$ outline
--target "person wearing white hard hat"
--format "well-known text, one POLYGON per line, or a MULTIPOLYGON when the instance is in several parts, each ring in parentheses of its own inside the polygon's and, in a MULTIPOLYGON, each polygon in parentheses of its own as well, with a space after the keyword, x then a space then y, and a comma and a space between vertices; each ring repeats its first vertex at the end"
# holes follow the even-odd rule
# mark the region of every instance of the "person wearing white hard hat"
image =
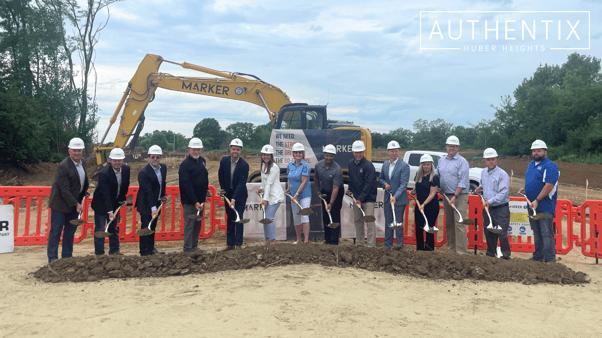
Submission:
POLYGON ((392 248, 394 234, 395 236, 397 245, 403 247, 404 241, 404 228, 393 230, 390 225, 394 225, 393 220, 393 212, 391 205, 395 205, 395 221, 399 224, 403 224, 405 211, 407 204, 409 203, 407 193, 407 186, 409 179, 410 169, 408 164, 399 158, 399 152, 400 146, 397 141, 389 141, 387 148, 389 157, 389 161, 384 162, 379 179, 381 186, 388 191, 384 195, 385 233, 384 244, 386 248, 392 248), (390 197, 389 191, 394 196, 390 197))
POLYGON ((347 194, 353 195, 357 202, 354 206, 354 222, 356 230, 356 245, 372 247, 376 247, 376 231, 374 222, 364 222, 360 220, 362 214, 360 208, 362 208, 366 216, 374 216, 374 207, 377 195, 377 185, 375 168, 373 164, 364 157, 365 145, 361 140, 353 141, 352 150, 354 158, 348 164, 349 178, 349 182, 347 194))
POLYGON ((466 215, 468 209, 469 175, 469 165, 466 159, 458 154, 460 142, 456 136, 449 136, 446 142, 446 146, 447 156, 440 159, 435 173, 440 177, 440 185, 443 193, 450 199, 451 205, 444 198, 444 210, 446 217, 446 225, 447 245, 450 251, 460 254, 468 254, 467 224, 459 223, 459 216, 454 210, 452 206, 453 204, 461 214, 466 215))
POLYGON ((519 190, 519 193, 524 193, 532 203, 532 207, 539 213, 545 213, 546 219, 536 220, 530 218, 529 222, 533 231, 535 250, 531 259, 532 260, 543 262, 552 262, 556 261, 555 250, 554 225, 553 221, 555 216, 558 185, 558 180, 560 173, 557 166, 547 157, 547 146, 543 140, 535 140, 532 144, 531 148, 533 161, 529 163, 525 176, 525 186, 519 190))
MULTIPOLYGON (((119 234, 119 215, 114 213, 117 209, 121 202, 125 202, 130 183, 130 167, 124 164, 125 155, 123 150, 119 148, 115 148, 110 151, 109 160, 110 165, 105 166, 100 172, 98 176, 98 183, 92 201, 91 206, 94 211, 95 232, 105 231, 107 222, 110 222, 107 232, 111 234, 109 237, 109 255, 120 255, 119 234)), ((105 252, 105 238, 94 237, 95 255, 103 255, 105 252)))
POLYGON ((484 207, 488 208, 491 220, 486 215, 485 209, 483 210, 484 220, 483 224, 487 245, 486 255, 495 258, 496 254, 498 239, 503 259, 510 259, 511 252, 508 237, 508 231, 510 223, 509 195, 510 181, 509 175, 502 169, 498 165, 498 155, 494 148, 488 148, 484 150, 483 156, 487 169, 481 172, 481 186, 476 189, 476 193, 482 193, 484 201, 484 207), (500 226, 503 230, 499 233, 494 233, 488 229, 489 225, 493 227, 500 226))
MULTIPOLYGON (((149 160, 149 164, 143 167, 138 176, 139 188, 136 199, 136 207, 141 217, 141 227, 147 227, 153 218, 159 216, 159 207, 161 203, 166 201, 166 184, 167 168, 165 164, 160 163, 162 155, 162 149, 157 145, 153 145, 148 149, 149 160)), ((160 253, 155 247, 155 232, 145 236, 140 236, 139 245, 141 257, 160 253)), ((153 222, 151 228, 154 232, 158 222, 153 222)))
POLYGON ((285 200, 284 191, 280 183, 280 170, 274 159, 274 148, 268 144, 261 147, 261 188, 258 193, 263 194, 263 200, 262 205, 265 211, 265 218, 271 220, 271 223, 263 225, 264 229, 264 245, 271 244, 276 244, 276 236, 274 220, 275 215, 280 205, 285 200))
POLYGON ((47 254, 49 264, 58 258, 58 248, 61 237, 61 233, 63 238, 61 258, 65 258, 72 257, 74 237, 77 226, 70 223, 70 221, 78 218, 78 214, 83 211, 83 200, 88 190, 89 184, 85 167, 85 163, 82 158, 83 150, 85 147, 83 140, 79 138, 74 138, 69 141, 68 150, 69 156, 62 161, 58 166, 56 172, 56 179, 52 186, 48 206, 52 210, 50 222, 51 226, 48 238, 47 254))
POLYGON ((236 223, 236 214, 232 208, 235 208, 241 218, 245 209, 248 193, 246 185, 249 172, 249 165, 240 155, 243 147, 243 143, 240 139, 236 138, 230 142, 230 156, 226 156, 221 159, 218 174, 219 182, 221 187, 220 192, 230 199, 230 204, 231 208, 226 207, 227 223, 227 246, 224 250, 241 249, 243 242, 243 234, 244 228, 242 223, 236 223))
POLYGON ((440 183, 439 178, 435 173, 434 162, 432 156, 428 154, 423 154, 420 159, 420 166, 414 179, 415 183, 415 187, 410 193, 416 197, 421 207, 416 206, 414 210, 416 245, 417 251, 434 251, 435 245, 435 237, 434 233, 423 231, 426 223, 422 214, 423 211, 427 219, 430 228, 437 232, 436 222, 439 214, 440 207, 437 195, 440 183))
POLYGON ((188 155, 181 164, 179 168, 179 179, 180 199, 183 207, 184 227, 184 235, 183 252, 195 252, 198 248, 198 240, 200 233, 202 222, 188 216, 195 215, 200 211, 200 215, 204 215, 204 204, 207 197, 207 193, 209 184, 205 158, 201 157, 203 145, 202 141, 198 138, 194 137, 189 141, 188 150, 188 155))
MULTIPOLYGON (((287 167, 287 189, 293 196, 293 198, 299 202, 303 208, 309 208, 311 200, 311 187, 309 182, 309 178, 311 170, 305 159, 305 151, 304 146, 300 143, 294 143, 292 149, 293 161, 290 161, 287 167)), ((308 243, 309 239, 310 226, 309 221, 309 216, 305 215, 299 215, 300 208, 296 203, 292 203, 291 207, 293 215, 293 222, 297 237, 296 243, 301 243, 301 233, 305 235, 304 243, 308 243)))
POLYGON ((344 193, 343 175, 342 168, 334 161, 336 153, 336 149, 334 145, 330 144, 323 148, 324 159, 316 163, 314 170, 314 182, 317 191, 324 195, 324 199, 328 204, 326 207, 322 202, 322 211, 324 230, 325 244, 338 245, 340 234, 340 227, 333 228, 327 227, 331 223, 328 213, 329 211, 332 218, 332 223, 340 223, 340 215, 344 193))

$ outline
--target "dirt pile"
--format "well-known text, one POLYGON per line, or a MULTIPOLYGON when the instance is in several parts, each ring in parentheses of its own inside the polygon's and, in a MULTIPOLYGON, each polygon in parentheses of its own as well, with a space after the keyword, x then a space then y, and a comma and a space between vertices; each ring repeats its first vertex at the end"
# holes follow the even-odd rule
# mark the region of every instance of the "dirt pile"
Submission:
POLYGON ((557 263, 547 264, 518 259, 507 261, 484 256, 462 255, 377 248, 367 248, 351 246, 340 246, 276 244, 278 245, 249 247, 242 250, 186 253, 175 253, 143 257, 135 256, 96 256, 76 257, 54 261, 51 265, 42 267, 34 273, 35 277, 46 282, 73 282, 96 281, 109 278, 137 278, 209 273, 221 271, 301 264, 320 264, 324 266, 351 267, 395 274, 403 274, 433 279, 460 280, 465 279, 533 284, 541 283, 562 284, 580 284, 589 282, 587 275, 581 272, 576 272, 565 266, 557 263))

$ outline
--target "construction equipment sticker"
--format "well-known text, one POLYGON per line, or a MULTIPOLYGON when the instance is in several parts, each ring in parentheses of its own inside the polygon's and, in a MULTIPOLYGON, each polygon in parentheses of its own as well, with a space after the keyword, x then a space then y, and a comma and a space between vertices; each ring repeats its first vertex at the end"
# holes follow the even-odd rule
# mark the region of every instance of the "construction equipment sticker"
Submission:
POLYGON ((0 205, 0 253, 9 253, 14 251, 14 240, 13 225, 14 205, 0 205))
POLYGON ((508 231, 508 235, 519 236, 533 236, 533 232, 530 225, 529 220, 529 216, 526 202, 522 201, 509 201, 509 208, 511 213, 510 220, 510 225, 508 231))

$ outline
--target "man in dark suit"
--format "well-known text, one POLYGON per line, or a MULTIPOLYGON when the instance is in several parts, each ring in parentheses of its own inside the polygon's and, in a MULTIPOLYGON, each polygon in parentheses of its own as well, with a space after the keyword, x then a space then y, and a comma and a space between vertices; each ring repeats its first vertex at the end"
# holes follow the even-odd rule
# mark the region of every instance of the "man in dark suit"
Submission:
POLYGON ((403 226, 405 210, 408 203, 407 186, 409 180, 410 170, 409 165, 399 158, 399 152, 400 146, 398 142, 394 141, 390 141, 387 147, 390 160, 384 162, 379 179, 381 186, 388 191, 384 195, 385 233, 384 244, 387 249, 393 247, 393 235, 395 234, 397 245, 403 247, 404 241, 404 231, 403 226), (395 220, 398 224, 402 224, 402 229, 394 230, 390 227, 393 223, 393 211, 390 204, 395 205, 395 220), (394 196, 389 195, 389 191, 394 196))
MULTIPOLYGON (((218 174, 221 189, 220 192, 225 194, 226 197, 230 199, 232 207, 236 209, 241 218, 244 212, 248 195, 246 184, 248 178, 249 166, 247 162, 239 156, 244 145, 240 139, 236 138, 230 142, 230 152, 231 156, 226 156, 221 159, 218 174)), ((236 213, 230 208, 226 206, 227 224, 227 246, 225 250, 240 249, 243 242, 243 224, 234 222, 236 219, 236 213)))
POLYGON ((78 213, 83 211, 83 199, 88 189, 89 184, 85 169, 85 164, 81 158, 85 147, 83 141, 79 138, 74 138, 70 140, 68 148, 69 156, 62 161, 57 168, 55 181, 52 186, 48 207, 52 210, 51 215, 51 227, 48 239, 47 253, 49 264, 58 258, 58 247, 62 232, 63 235, 62 252, 61 258, 72 257, 74 237, 77 226, 70 223, 71 220, 78 218, 78 213))
MULTIPOLYGON (((167 169, 165 164, 160 164, 162 154, 162 150, 158 145, 154 145, 149 148, 149 164, 142 169, 138 176, 139 188, 136 199, 136 206, 141 218, 141 228, 146 228, 150 222, 154 217, 158 217, 159 211, 158 207, 167 199, 165 197, 167 169)), ((140 236, 140 255, 145 256, 159 253, 154 247, 155 232, 153 234, 145 236, 140 236)), ((150 230, 154 230, 158 222, 153 222, 150 230)))
MULTIPOLYGON (((117 255, 121 254, 119 250, 119 228, 116 226, 119 221, 119 215, 115 213, 121 202, 125 202, 130 182, 130 167, 122 163, 125 158, 124 150, 115 147, 110 153, 109 158, 110 165, 104 167, 98 177, 98 185, 95 191, 91 206, 95 213, 95 232, 101 231, 105 231, 107 219, 111 223, 107 231, 111 234, 109 237, 109 255, 117 255)), ((95 255, 103 255, 105 251, 104 248, 104 238, 100 238, 94 237, 95 255)))
POLYGON ((195 215, 203 209, 207 194, 208 186, 208 173, 205 164, 205 160, 201 155, 203 146, 202 141, 198 138, 192 138, 189 142, 188 149, 189 155, 181 164, 179 170, 179 179, 180 197, 183 208, 184 224, 184 241, 183 252, 192 252, 198 250, 198 240, 202 224, 201 221, 189 218, 190 215, 195 215))

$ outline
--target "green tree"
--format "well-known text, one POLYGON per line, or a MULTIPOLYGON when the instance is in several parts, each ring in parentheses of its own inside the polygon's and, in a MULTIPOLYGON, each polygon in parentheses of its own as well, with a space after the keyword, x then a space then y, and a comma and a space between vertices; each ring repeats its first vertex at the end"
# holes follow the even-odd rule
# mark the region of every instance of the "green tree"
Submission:
POLYGON ((452 135, 453 123, 448 123, 441 119, 437 119, 430 122, 424 119, 419 119, 412 124, 415 131, 412 144, 415 148, 427 150, 434 150, 443 149, 448 136, 452 135))
POLYGON ((393 140, 397 141, 402 149, 407 149, 411 147, 414 134, 411 130, 408 130, 403 128, 399 128, 389 132, 386 137, 390 140, 388 141, 393 140))
POLYGON ((251 138, 253 134, 255 129, 253 124, 248 122, 237 122, 230 125, 226 128, 226 132, 227 132, 230 138, 240 138, 244 145, 251 144, 251 138))
POLYGON ((228 136, 226 132, 222 129, 217 120, 213 118, 205 118, 198 123, 197 123, 193 130, 193 137, 197 137, 201 139, 205 148, 208 150, 218 150, 222 144, 226 140, 228 136))
POLYGON ((255 126, 249 145, 245 145, 246 148, 251 149, 260 149, 264 145, 270 143, 271 133, 274 125, 270 122, 266 123, 267 124, 255 126))

